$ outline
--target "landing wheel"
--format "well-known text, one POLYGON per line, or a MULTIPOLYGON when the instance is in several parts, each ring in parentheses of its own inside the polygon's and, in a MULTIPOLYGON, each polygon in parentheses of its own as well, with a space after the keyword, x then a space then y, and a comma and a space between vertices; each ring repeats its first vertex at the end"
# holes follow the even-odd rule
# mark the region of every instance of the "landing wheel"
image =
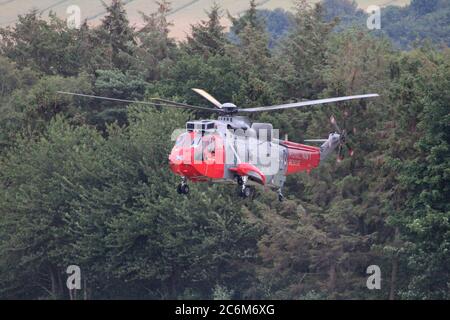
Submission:
POLYGON ((178 194, 185 195, 189 194, 189 186, 186 184, 179 184, 177 188, 177 190, 178 194))
POLYGON ((285 198, 283 194, 282 193, 281 188, 278 192, 278 198, 279 202, 283 202, 285 198))
POLYGON ((249 198, 253 195, 254 191, 253 188, 246 186, 243 188, 242 189, 240 193, 240 196, 245 199, 245 198, 249 198))

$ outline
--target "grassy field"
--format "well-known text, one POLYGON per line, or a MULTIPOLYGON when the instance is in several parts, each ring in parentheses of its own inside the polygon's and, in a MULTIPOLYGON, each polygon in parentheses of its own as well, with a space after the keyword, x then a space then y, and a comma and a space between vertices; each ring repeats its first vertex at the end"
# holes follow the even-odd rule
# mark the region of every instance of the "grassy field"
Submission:
MULTIPOLYGON (((54 11, 61 17, 65 17, 67 8, 71 5, 77 5, 81 8, 82 19, 88 19, 89 22, 95 24, 100 21, 104 13, 104 9, 100 0, 0 0, 0 26, 5 26, 13 24, 17 19, 17 15, 25 13, 32 9, 36 9, 44 15, 47 15, 49 11, 54 11)), ((189 30, 191 24, 205 18, 205 12, 214 2, 214 0, 173 0, 172 3, 173 10, 170 16, 170 20, 174 23, 173 35, 181 39, 189 30)), ((130 21, 138 27, 141 22, 139 11, 150 13, 156 9, 155 1, 147 0, 124 0, 130 21)), ((223 9, 234 15, 238 15, 248 8, 248 1, 242 0, 215 0, 221 5, 223 9)), ((269 9, 282 8, 289 10, 293 5, 293 0, 259 0, 260 7, 269 9)), ((357 0, 358 5, 364 9, 371 5, 378 5, 383 6, 388 4, 395 5, 405 5, 411 0, 357 0)), ((311 0, 312 3, 320 0, 311 0)), ((111 1, 105 0, 106 4, 111 1)))

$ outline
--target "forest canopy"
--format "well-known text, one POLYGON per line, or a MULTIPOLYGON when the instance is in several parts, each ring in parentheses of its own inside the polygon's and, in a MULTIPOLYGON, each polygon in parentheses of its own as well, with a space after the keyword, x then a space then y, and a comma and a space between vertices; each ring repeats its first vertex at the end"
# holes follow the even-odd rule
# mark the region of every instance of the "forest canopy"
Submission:
POLYGON ((299 0, 292 13, 259 11, 254 0, 242 17, 231 17, 231 35, 220 22, 225 13, 218 4, 209 9, 207 19, 194 25, 188 38, 180 42, 170 37, 170 1, 160 0, 157 12, 143 12, 143 28, 130 26, 121 0, 112 0, 100 25, 72 29, 54 14, 43 18, 36 10, 20 17, 16 25, 0 29, 0 298, 59 299, 187 299, 450 299, 450 92, 449 1, 414 1, 404 8, 390 7, 383 10, 388 20, 380 32, 350 26, 348 16, 363 17, 348 0, 326 0, 313 6, 299 0), (210 116, 205 114, 89 100, 56 94, 59 90, 136 100, 160 97, 191 104, 205 104, 190 91, 192 87, 201 87, 222 101, 231 101, 242 107, 270 105, 289 101, 376 92, 381 96, 375 101, 363 101, 259 115, 258 120, 270 122, 295 141, 326 136, 331 129, 328 117, 333 114, 350 128, 356 154, 338 164, 332 158, 315 172, 288 177, 285 202, 279 203, 275 192, 260 192, 255 200, 239 200, 233 187, 210 184, 196 184, 187 198, 176 193, 177 180, 168 167, 172 131, 190 119, 210 116), (82 291, 75 298, 65 287, 67 265, 78 264, 83 274, 82 291), (382 282, 381 290, 367 290, 367 268, 371 264, 381 266, 382 282), (332 14, 326 6, 332 2, 345 9, 332 14), (428 41, 412 45, 417 38, 428 41))

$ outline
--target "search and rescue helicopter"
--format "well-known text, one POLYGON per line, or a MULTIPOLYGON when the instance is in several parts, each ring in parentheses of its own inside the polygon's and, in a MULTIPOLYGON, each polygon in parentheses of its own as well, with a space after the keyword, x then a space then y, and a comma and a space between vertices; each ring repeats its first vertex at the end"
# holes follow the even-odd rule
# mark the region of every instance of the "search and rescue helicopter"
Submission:
POLYGON ((170 168, 173 173, 181 177, 181 182, 177 188, 179 194, 187 195, 189 191, 188 182, 214 182, 237 183, 239 195, 244 198, 253 197, 255 185, 267 186, 278 190, 278 197, 281 202, 284 197, 282 193, 282 189, 288 175, 304 171, 309 171, 319 166, 336 148, 338 154, 337 158, 340 162, 344 156, 344 147, 350 156, 354 153, 347 140, 347 132, 339 127, 334 117, 331 117, 331 122, 334 127, 335 132, 329 134, 327 139, 304 140, 311 143, 323 143, 320 147, 306 145, 279 139, 272 125, 268 123, 252 123, 245 114, 282 110, 360 99, 378 97, 378 94, 369 94, 314 100, 303 101, 294 103, 252 108, 239 108, 233 103, 221 103, 211 95, 202 89, 192 89, 198 94, 210 102, 214 108, 191 105, 158 98, 154 98, 149 101, 135 101, 83 94, 58 91, 57 93, 119 102, 143 104, 158 107, 171 107, 206 111, 219 114, 218 119, 214 120, 187 121, 185 130, 179 135, 168 159, 170 168))

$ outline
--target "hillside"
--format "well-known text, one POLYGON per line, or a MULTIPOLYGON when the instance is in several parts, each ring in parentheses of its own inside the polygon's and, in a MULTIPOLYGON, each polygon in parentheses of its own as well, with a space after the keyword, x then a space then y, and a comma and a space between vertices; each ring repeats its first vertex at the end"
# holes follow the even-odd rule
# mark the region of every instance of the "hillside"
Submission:
MULTIPOLYGON (((59 17, 65 17, 68 6, 73 5, 77 5, 81 8, 82 20, 87 19, 93 24, 97 24, 106 13, 101 1, 83 0, 34 0, 30 1, 24 0, 1 0, 0 5, 1 14, 0 21, 0 27, 12 24, 17 21, 17 16, 28 12, 35 8, 45 16, 47 15, 49 11, 54 11, 59 17)), ((172 11, 169 15, 171 21, 175 24, 172 33, 175 37, 180 38, 184 37, 191 24, 206 17, 205 10, 211 7, 215 0, 172 0, 172 11)), ((138 25, 142 23, 140 16, 139 11, 147 12, 153 12, 156 8, 154 1, 142 0, 126 0, 124 1, 128 16, 132 25, 138 25)), ((220 4, 224 11, 228 11, 233 15, 239 15, 248 8, 248 1, 225 0, 215 1, 220 4)), ((264 9, 269 9, 282 8, 288 10, 292 8, 293 0, 259 0, 259 8, 264 9)), ((409 0, 357 0, 359 7, 363 9, 372 4, 381 6, 390 5, 404 5, 409 3, 409 0)), ((112 1, 108 0, 104 3, 109 3, 112 1)), ((318 2, 315 0, 311 0, 311 2, 318 2)))

